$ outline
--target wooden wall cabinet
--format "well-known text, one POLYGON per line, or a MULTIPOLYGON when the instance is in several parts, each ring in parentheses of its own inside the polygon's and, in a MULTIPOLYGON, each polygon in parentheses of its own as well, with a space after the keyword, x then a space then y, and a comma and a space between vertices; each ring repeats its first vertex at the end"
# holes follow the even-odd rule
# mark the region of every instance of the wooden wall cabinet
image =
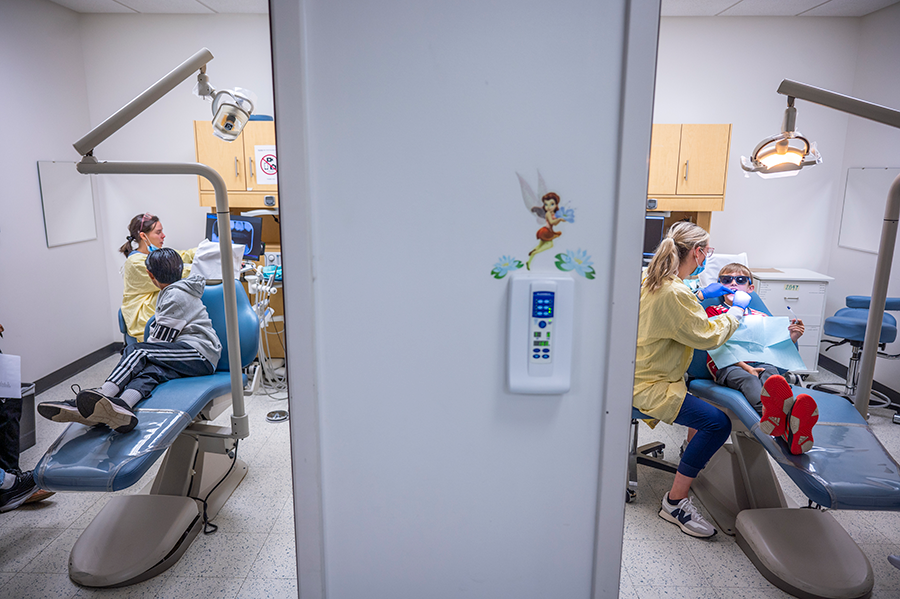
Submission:
POLYGON ((722 211, 724 207, 731 129, 731 124, 654 124, 652 130, 648 185, 648 197, 657 200, 656 211, 679 212, 677 221, 686 216, 708 230, 712 211, 722 211))
MULTIPOLYGON (((275 130, 273 121, 249 121, 238 138, 231 142, 226 142, 215 136, 210 121, 194 121, 194 130, 197 161, 213 168, 224 178, 228 192, 229 205, 232 216, 238 216, 245 211, 258 208, 278 208, 278 185, 257 183, 258 167, 255 163, 255 149, 257 145, 275 146, 275 130), (266 196, 274 197, 274 204, 266 204, 266 196)), ((268 251, 280 251, 280 228, 274 216, 266 215, 263 219, 262 241, 268 251)), ((284 358, 284 349, 278 331, 283 330, 283 322, 277 321, 269 324, 266 331, 269 342, 270 357, 284 358)), ((207 179, 198 176, 200 205, 215 210, 215 196, 212 186, 207 179)), ((283 297, 281 292, 271 296, 270 306, 274 309, 276 317, 283 318, 283 297)), ((261 256, 260 263, 265 262, 261 256)))
MULTIPOLYGON (((258 167, 255 163, 255 146, 260 145, 275 145, 274 121, 249 121, 237 140, 226 142, 215 136, 210 121, 194 121, 194 129, 197 161, 215 169, 225 180, 231 206, 245 208, 275 208, 278 204, 277 185, 257 183, 258 167), (272 207, 265 203, 265 196, 274 196, 275 203, 272 207)), ((214 193, 211 185, 205 178, 199 177, 200 206, 214 207, 215 203, 214 193)))

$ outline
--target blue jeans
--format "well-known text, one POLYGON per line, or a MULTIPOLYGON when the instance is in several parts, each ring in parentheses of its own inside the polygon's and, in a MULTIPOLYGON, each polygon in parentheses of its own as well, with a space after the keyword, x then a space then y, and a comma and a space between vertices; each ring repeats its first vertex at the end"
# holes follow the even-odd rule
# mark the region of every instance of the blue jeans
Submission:
POLYGON ((686 448, 676 471, 690 478, 695 478, 706 465, 714 453, 723 445, 730 435, 731 427, 730 419, 724 412, 702 400, 688 393, 674 422, 698 430, 686 448))

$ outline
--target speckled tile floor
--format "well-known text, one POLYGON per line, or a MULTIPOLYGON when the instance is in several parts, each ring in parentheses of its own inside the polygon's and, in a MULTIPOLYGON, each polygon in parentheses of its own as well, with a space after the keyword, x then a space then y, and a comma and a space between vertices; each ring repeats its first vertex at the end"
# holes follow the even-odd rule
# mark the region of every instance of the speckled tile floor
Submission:
MULTIPOLYGON (((200 535, 177 564, 152 580, 121 589, 88 589, 73 584, 67 574, 67 556, 78 536, 113 494, 65 493, 0 516, 0 587, 3 596, 25 599, 91 597, 192 598, 207 597, 241 599, 297 596, 288 425, 267 423, 264 416, 273 409, 284 409, 286 402, 260 394, 248 398, 247 407, 251 422, 251 436, 240 445, 240 456, 250 464, 249 474, 215 519, 220 531, 210 536, 200 535)), ((637 500, 625 506, 625 524, 620 597, 639 599, 774 599, 790 597, 761 577, 731 537, 721 534, 710 540, 694 540, 657 516, 661 499, 671 484, 671 475, 640 466, 637 500)), ((833 511, 835 517, 866 553, 876 574, 873 599, 893 599, 900 596, 900 571, 887 564, 886 555, 900 552, 900 513, 833 511)), ((72 381, 85 386, 100 385, 117 360, 113 356, 39 396, 38 400, 67 399, 72 381)), ((900 426, 891 423, 891 410, 871 409, 870 426, 893 456, 900 456, 900 426)), ((29 470, 66 425, 37 418, 37 445, 21 454, 21 466, 29 470)), ((667 444, 667 459, 674 459, 687 431, 682 426, 660 426, 653 430, 641 425, 640 443, 659 440, 667 444)), ((776 468, 788 499, 795 504, 806 503, 800 491, 776 468)), ((141 482, 118 494, 139 493, 157 472, 154 467, 141 482)), ((818 380, 835 379, 823 371, 818 380)), ((227 423, 227 412, 219 420, 227 423)))
MULTIPOLYGON (((68 554, 80 534, 112 495, 140 493, 157 472, 159 462, 136 485, 117 493, 58 493, 44 502, 23 506, 17 510, 0 515, 0 596, 20 599, 101 597, 163 599, 210 597, 236 599, 297 597, 288 423, 267 423, 264 416, 272 410, 286 409, 286 401, 260 393, 246 399, 252 434, 239 445, 239 457, 249 464, 249 473, 213 521, 220 529, 212 535, 199 535, 177 564, 165 572, 145 582, 120 589, 89 589, 74 584, 67 575, 68 554)), ((118 356, 113 356, 38 396, 37 401, 67 399, 71 397, 70 384, 77 383, 84 387, 99 386, 117 362, 118 356)), ((36 445, 21 454, 20 465, 26 470, 34 467, 46 449, 67 425, 38 418, 36 424, 36 445)), ((226 411, 216 422, 226 425, 230 411, 226 411)))
MULTIPOLYGON (((625 507, 625 528, 619 597, 631 599, 779 599, 792 597, 767 581, 756 569, 738 546, 734 538, 720 533, 709 540, 694 539, 658 517, 662 497, 670 489, 673 475, 639 465, 637 498, 625 507)), ((889 554, 900 554, 900 512, 829 511, 864 551, 872 565, 875 577, 872 599, 895 599, 900 596, 900 571, 889 564, 886 559, 889 554)), ((900 455, 900 426, 892 423, 893 410, 873 408, 870 412, 869 424, 880 441, 897 460, 900 455)), ((641 423, 639 431, 640 445, 658 440, 666 444, 665 459, 677 462, 679 449, 686 436, 686 427, 661 425, 652 430, 641 423)), ((775 471, 791 505, 807 505, 807 498, 776 465, 775 471)), ((833 375, 821 369, 819 375, 812 375, 807 382, 839 380, 833 375)), ((699 501, 694 501, 704 514, 708 513, 699 501)))

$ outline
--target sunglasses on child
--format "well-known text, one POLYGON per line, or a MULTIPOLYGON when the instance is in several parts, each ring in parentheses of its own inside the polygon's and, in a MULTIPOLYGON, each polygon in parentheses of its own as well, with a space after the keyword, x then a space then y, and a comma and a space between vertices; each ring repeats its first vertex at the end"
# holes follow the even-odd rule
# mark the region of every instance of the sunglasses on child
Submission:
POLYGON ((751 277, 745 276, 736 276, 724 275, 718 277, 718 281, 722 284, 726 285, 729 284, 733 281, 739 285, 744 285, 751 282, 751 277))

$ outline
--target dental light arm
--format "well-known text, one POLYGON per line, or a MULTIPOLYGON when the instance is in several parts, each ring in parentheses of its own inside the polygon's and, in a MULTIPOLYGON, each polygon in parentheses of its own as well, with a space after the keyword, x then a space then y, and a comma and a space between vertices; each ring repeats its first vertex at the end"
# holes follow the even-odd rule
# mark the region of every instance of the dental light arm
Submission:
POLYGON ((217 219, 222 270, 227 345, 233 408, 231 419, 232 437, 243 438, 249 436, 249 422, 245 411, 240 353, 240 344, 237 315, 235 281, 232 261, 230 215, 226 187, 221 175, 208 166, 196 163, 104 162, 100 162, 92 155, 96 146, 109 137, 196 71, 201 69, 201 77, 205 78, 205 64, 214 57, 206 48, 194 55, 107 119, 73 145, 83 158, 76 168, 81 174, 175 174, 203 176, 210 181, 215 191, 217 219))
MULTIPOLYGON (((863 417, 867 415, 874 374, 875 364, 888 288, 900 214, 900 175, 891 184, 886 204, 880 243, 877 259, 863 349, 859 382, 853 404, 863 417)), ((785 79, 778 88, 778 93, 794 98, 808 101, 900 129, 900 111, 824 89, 785 79)))
POLYGON ((201 69, 205 70, 205 65, 214 58, 210 51, 204 48, 177 67, 93 129, 73 145, 80 155, 84 156, 92 153, 94 148, 113 134, 195 72, 201 69))

